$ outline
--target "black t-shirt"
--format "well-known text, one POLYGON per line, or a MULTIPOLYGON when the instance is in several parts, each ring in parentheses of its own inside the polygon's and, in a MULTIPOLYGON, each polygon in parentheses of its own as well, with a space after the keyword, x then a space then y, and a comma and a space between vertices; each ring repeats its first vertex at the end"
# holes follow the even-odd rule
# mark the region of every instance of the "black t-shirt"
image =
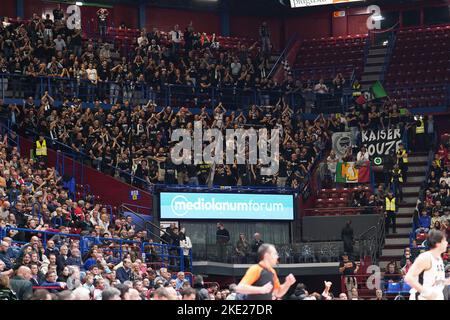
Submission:
POLYGON ((98 76, 103 82, 111 77, 110 71, 108 67, 102 67, 98 69, 98 76))
POLYGON ((187 173, 189 178, 192 178, 197 176, 197 169, 196 165, 195 165, 192 164, 187 166, 187 173))
POLYGON ((53 26, 53 21, 50 19, 45 19, 43 22, 44 25, 46 29, 51 29, 53 26))
POLYGON ((82 38, 81 33, 78 33, 73 35, 71 40, 71 44, 77 46, 81 46, 82 44, 82 38))
POLYGON ((298 159, 298 164, 306 166, 304 167, 306 168, 309 162, 309 157, 308 159, 307 155, 303 156, 299 156, 298 159))
POLYGON ((225 170, 220 170, 220 172, 216 172, 214 176, 214 184, 217 185, 226 185, 228 184, 228 180, 227 175, 225 170))
MULTIPOLYGON (((346 263, 350 265, 351 263, 351 267, 345 268, 343 272, 343 275, 349 276, 354 274, 355 271, 357 266, 355 262, 350 260, 346 262, 346 263)), ((343 262, 344 261, 340 262, 339 268, 343 267, 346 264, 343 262)))
POLYGON ((171 162, 167 162, 164 164, 165 172, 165 183, 170 184, 175 184, 176 182, 176 177, 175 179, 176 173, 176 169, 175 165, 171 162))
POLYGON ((62 10, 58 9, 54 9, 53 12, 53 14, 55 21, 58 20, 62 20, 64 16, 64 14, 62 10))
POLYGON ((218 243, 228 243, 230 239, 230 236, 228 230, 224 228, 223 230, 219 229, 217 229, 216 235, 216 239, 218 243))

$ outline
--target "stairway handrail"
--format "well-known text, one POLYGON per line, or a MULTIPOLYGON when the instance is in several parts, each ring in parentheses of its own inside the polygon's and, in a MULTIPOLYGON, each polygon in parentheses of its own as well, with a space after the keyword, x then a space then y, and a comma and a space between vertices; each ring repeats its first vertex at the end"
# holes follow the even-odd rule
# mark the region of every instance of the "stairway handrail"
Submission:
MULTIPOLYGON (((147 224, 155 228, 159 231, 165 234, 171 236, 167 232, 152 222, 150 221, 148 221, 139 216, 139 214, 138 214, 131 209, 125 204, 123 204, 119 207, 126 209, 126 211, 131 213, 135 216, 142 220, 144 224, 145 227, 147 224)), ((160 241, 166 243, 167 245, 167 242, 158 235, 150 231, 153 235, 157 237, 160 241)))
POLYGON ((294 42, 294 40, 296 40, 298 36, 298 33, 296 33, 290 37, 287 44, 278 58, 267 76, 267 78, 271 78, 270 77, 274 71, 278 66, 278 65, 283 57, 284 58, 287 52, 292 46, 294 42))

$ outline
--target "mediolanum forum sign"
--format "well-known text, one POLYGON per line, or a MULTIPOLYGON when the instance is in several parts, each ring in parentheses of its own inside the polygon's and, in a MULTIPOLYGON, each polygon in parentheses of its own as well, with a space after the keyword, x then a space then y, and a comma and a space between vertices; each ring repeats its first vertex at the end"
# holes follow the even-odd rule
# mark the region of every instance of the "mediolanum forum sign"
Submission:
POLYGON ((362 0, 291 0, 291 7, 294 8, 306 7, 324 5, 337 4, 355 2, 362 2, 362 0))
POLYGON ((238 194, 232 193, 228 194, 214 193, 182 193, 160 192, 160 216, 161 220, 165 219, 186 220, 260 220, 282 220, 289 221, 294 219, 294 200, 293 195, 269 194, 238 194))

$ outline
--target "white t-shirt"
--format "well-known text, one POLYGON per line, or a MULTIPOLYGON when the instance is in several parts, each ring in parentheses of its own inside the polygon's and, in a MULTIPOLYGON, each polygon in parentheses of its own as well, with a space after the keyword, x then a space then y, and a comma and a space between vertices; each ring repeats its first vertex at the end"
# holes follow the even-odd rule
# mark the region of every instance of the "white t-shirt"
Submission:
POLYGON ((56 51, 62 51, 66 46, 66 44, 64 40, 63 39, 59 40, 58 39, 54 39, 55 47, 56 51))
POLYGON ((97 70, 95 69, 86 69, 87 76, 88 80, 93 81, 97 81, 97 70))
POLYGON ((363 154, 360 150, 357 155, 357 161, 369 161, 369 156, 368 152, 366 152, 363 154))
POLYGON ((326 85, 324 84, 317 83, 319 84, 315 85, 314 90, 317 93, 323 94, 328 93, 328 89, 326 85))
POLYGON ((445 181, 448 187, 449 184, 450 186, 450 177, 441 177, 439 183, 442 183, 442 181, 445 181))
POLYGON ((233 75, 238 75, 241 69, 241 65, 238 61, 237 63, 233 62, 232 64, 231 62, 231 70, 233 75))
POLYGON ((147 45, 149 42, 146 36, 142 36, 138 38, 138 45, 140 46, 147 45))
POLYGON ((339 161, 338 157, 336 157, 333 159, 329 156, 327 159, 327 165, 329 170, 333 173, 337 172, 336 171, 337 164, 339 161))
POLYGON ((170 33, 172 41, 176 43, 180 43, 181 42, 182 34, 178 29, 178 31, 172 30, 170 33))

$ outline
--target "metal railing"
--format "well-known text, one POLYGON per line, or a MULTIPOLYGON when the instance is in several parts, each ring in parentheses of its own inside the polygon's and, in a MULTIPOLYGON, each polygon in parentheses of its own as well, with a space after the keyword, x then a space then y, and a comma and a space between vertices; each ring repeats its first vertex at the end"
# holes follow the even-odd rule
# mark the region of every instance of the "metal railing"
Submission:
POLYGON ((329 207, 313 208, 304 209, 305 213, 305 216, 310 216, 333 215, 345 215, 368 214, 379 214, 380 210, 380 206, 365 206, 355 207, 347 206, 341 207, 337 207, 334 204, 333 207, 329 207))
MULTIPOLYGON (((102 249, 106 251, 112 251, 116 258, 122 259, 124 255, 132 251, 138 252, 146 262, 153 263, 175 269, 184 270, 184 249, 180 247, 167 244, 163 244, 155 242, 143 242, 118 238, 110 238, 86 236, 82 236, 78 234, 63 233, 59 232, 10 227, 0 229, 0 239, 11 235, 10 232, 15 232, 28 233, 40 236, 44 250, 46 249, 47 241, 56 236, 63 238, 62 242, 68 242, 75 239, 80 242, 80 251, 82 256, 88 253, 93 245, 97 245, 102 249)), ((192 251, 190 248, 189 253, 189 271, 192 271, 192 251)), ((13 239, 13 243, 27 244, 22 242, 13 239)))
MULTIPOLYGON (((343 249, 342 241, 332 241, 330 242, 309 242, 286 244, 274 244, 278 252, 279 256, 279 264, 310 263, 338 262, 343 249)), ((238 252, 236 245, 228 243, 226 244, 197 244, 193 243, 193 258, 197 261, 205 261, 218 262, 232 264, 253 264, 257 262, 257 255, 255 251, 252 251, 250 244, 248 249, 243 251, 241 247, 238 252)))
POLYGON ((358 236, 358 240, 360 244, 361 253, 365 256, 370 256, 372 264, 377 264, 378 260, 381 255, 382 251, 385 241, 385 221, 384 210, 379 210, 379 217, 376 225, 371 227, 362 234, 358 236))
POLYGON ((227 86, 212 85, 208 88, 203 88, 198 85, 186 85, 164 84, 158 88, 154 88, 145 82, 126 80, 119 82, 110 81, 93 83, 88 80, 54 76, 36 76, 19 75, 0 73, 0 98, 22 99, 32 97, 37 100, 44 96, 46 91, 55 101, 56 106, 66 98, 77 98, 86 103, 93 103, 97 98, 102 101, 109 98, 110 103, 122 102, 127 100, 135 104, 146 104, 150 99, 160 106, 177 105, 186 105, 190 106, 207 105, 214 106, 221 102, 231 110, 240 110, 254 104, 261 105, 275 105, 280 97, 285 96, 291 103, 291 107, 299 107, 301 102, 297 97, 301 93, 284 93, 281 88, 269 90, 257 90, 250 88, 239 88, 233 83, 227 86))
POLYGON ((282 60, 286 58, 286 56, 291 48, 292 48, 293 43, 294 44, 298 37, 298 33, 294 33, 296 34, 292 35, 288 41, 288 42, 284 49, 278 58, 268 74, 267 78, 271 78, 270 77, 274 72, 277 68, 282 60))
POLYGON ((395 46, 396 38, 396 34, 393 32, 392 32, 388 40, 388 49, 386 54, 386 58, 380 75, 380 80, 384 85, 384 82, 388 69, 389 68, 395 46))
POLYGON ((133 218, 134 217, 141 221, 145 230, 155 239, 161 242, 162 243, 167 244, 167 242, 162 238, 160 234, 162 233, 163 234, 168 235, 166 231, 162 229, 151 221, 146 220, 137 213, 130 208, 128 204, 122 204, 120 207, 120 213, 123 217, 125 213, 131 214, 133 218))

